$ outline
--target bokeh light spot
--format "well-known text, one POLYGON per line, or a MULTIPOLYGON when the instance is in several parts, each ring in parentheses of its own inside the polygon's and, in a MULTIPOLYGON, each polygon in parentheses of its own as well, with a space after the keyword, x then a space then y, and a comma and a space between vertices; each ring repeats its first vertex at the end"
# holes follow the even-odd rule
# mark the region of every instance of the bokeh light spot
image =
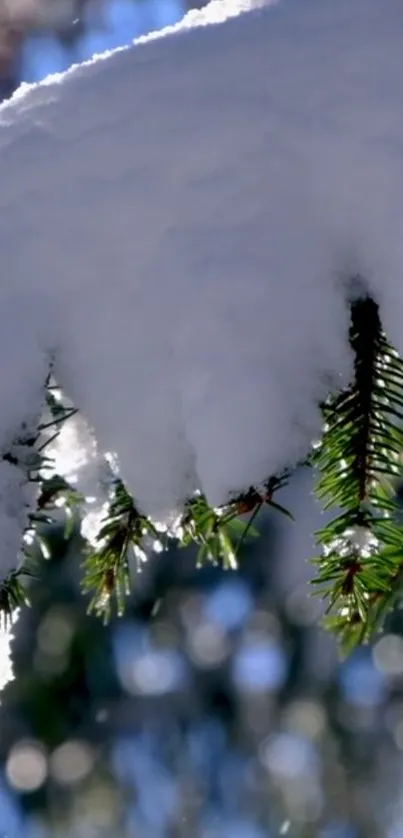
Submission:
POLYGON ((94 761, 94 754, 90 746, 85 742, 72 740, 66 742, 54 750, 50 758, 50 773, 57 782, 63 785, 73 784, 82 780, 89 774, 93 767, 94 761))
POLYGON ((32 740, 21 740, 10 749, 6 764, 6 774, 8 781, 12 787, 21 792, 33 792, 39 789, 46 780, 48 771, 47 760, 44 750, 41 744, 32 740))
POLYGON ((246 692, 262 692, 275 690, 283 685, 287 672, 287 660, 281 646, 272 639, 268 639, 256 637, 245 641, 236 654, 233 669, 233 679, 239 690, 246 692))
POLYGON ((387 634, 378 641, 375 646, 373 652, 373 658, 375 665, 379 670, 387 675, 400 675, 403 671, 403 638, 394 634, 387 634))

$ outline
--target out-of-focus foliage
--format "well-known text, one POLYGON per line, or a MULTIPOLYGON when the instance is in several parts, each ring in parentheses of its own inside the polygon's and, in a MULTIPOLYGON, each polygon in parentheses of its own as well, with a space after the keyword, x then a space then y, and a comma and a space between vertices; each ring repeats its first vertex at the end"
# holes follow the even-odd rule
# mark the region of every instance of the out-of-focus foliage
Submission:
POLYGON ((137 36, 175 22, 189 9, 206 5, 206 0, 125 0, 0 0, 0 99, 10 96, 22 81, 37 81, 49 74, 67 69, 71 64, 89 58, 95 53, 128 43, 137 36))
POLYGON ((154 555, 141 575, 135 597, 129 600, 125 616, 105 629, 97 618, 86 616, 86 603, 79 595, 80 536, 69 545, 56 527, 52 535, 52 560, 48 563, 45 581, 31 591, 33 607, 21 615, 14 647, 16 680, 5 689, 0 716, 0 749, 5 771, 0 810, 0 826, 10 838, 83 838, 148 838, 178 836, 185 838, 263 838, 286 835, 298 838, 395 838, 403 824, 400 799, 403 763, 403 642, 401 618, 396 614, 373 649, 362 648, 340 665, 332 641, 317 628, 316 602, 293 585, 286 596, 279 591, 279 563, 285 559, 277 518, 267 510, 257 521, 262 537, 244 545, 237 573, 210 565, 196 571, 194 550, 154 555))

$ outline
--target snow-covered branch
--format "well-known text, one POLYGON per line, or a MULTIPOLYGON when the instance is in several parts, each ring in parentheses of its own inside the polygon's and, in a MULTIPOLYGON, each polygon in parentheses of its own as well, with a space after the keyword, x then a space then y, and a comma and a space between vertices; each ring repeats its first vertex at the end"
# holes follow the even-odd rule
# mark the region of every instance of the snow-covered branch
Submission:
POLYGON ((3 257, 0 308, 0 447, 4 452, 20 426, 40 410, 45 374, 52 356, 56 381, 90 423, 101 451, 114 452, 122 480, 143 513, 161 517, 178 512, 197 489, 215 507, 298 461, 321 432, 320 402, 351 380, 353 368, 346 287, 350 278, 360 274, 379 309, 383 329, 402 356, 403 274, 403 97, 402 4, 396 0, 288 0, 278 3, 215 1, 179 26, 93 60, 35 86, 22 88, 0 108, 0 239, 3 257))

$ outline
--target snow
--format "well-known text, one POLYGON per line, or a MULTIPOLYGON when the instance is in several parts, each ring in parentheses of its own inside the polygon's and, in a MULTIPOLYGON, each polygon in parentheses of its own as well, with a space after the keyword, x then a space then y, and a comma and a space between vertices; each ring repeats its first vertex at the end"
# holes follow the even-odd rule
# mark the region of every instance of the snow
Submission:
POLYGON ((74 487, 87 502, 81 506, 82 517, 81 524, 81 532, 85 539, 91 543, 96 544, 98 534, 108 510, 112 482, 115 475, 108 452, 101 452, 91 428, 83 416, 77 413, 62 423, 57 439, 51 440, 46 452, 50 460, 49 469, 49 474, 62 475, 70 485, 74 487))
POLYGON ((143 510, 160 518, 178 508, 193 490, 200 487, 214 505, 303 456, 321 431, 318 404, 332 386, 345 384, 351 373, 345 281, 360 273, 380 301, 383 321, 397 347, 403 353, 403 233, 403 7, 400 0, 287 0, 277 3, 216 1, 176 26, 21 90, 0 108, 0 235, 2 262, 0 350, 1 384, 0 446, 35 408, 42 392, 46 353, 56 353, 56 380, 86 419, 101 451, 115 451, 122 476, 143 510))
POLYGON ((102 482, 102 478, 105 467, 105 462, 98 448, 96 440, 88 424, 83 416, 79 414, 75 414, 64 422, 61 426, 59 435, 55 441, 48 446, 46 453, 52 461, 51 472, 61 475, 83 495, 89 497, 94 496, 102 482))
MULTIPOLYGON (((14 630, 12 626, 1 624, 0 627, 0 693, 2 692, 7 683, 14 679, 13 664, 12 660, 11 647, 14 637, 14 630)), ((13 617, 13 623, 18 619, 19 610, 18 608, 13 617)))
POLYGON ((1 551, 0 566, 3 573, 16 567, 21 549, 22 535, 29 525, 28 515, 33 506, 33 499, 30 485, 24 479, 24 475, 21 469, 7 462, 0 461, 0 517, 1 551))

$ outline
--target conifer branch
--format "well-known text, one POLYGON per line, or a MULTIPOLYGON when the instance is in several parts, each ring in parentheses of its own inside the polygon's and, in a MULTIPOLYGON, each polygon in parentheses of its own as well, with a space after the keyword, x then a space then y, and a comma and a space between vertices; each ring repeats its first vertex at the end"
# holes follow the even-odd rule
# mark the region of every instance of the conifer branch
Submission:
POLYGON ((314 584, 319 586, 319 593, 328 599, 328 615, 325 624, 337 633, 345 650, 349 650, 355 643, 367 641, 382 619, 401 572, 403 560, 403 535, 396 517, 397 509, 393 485, 399 470, 398 464, 403 448, 403 363, 388 342, 382 329, 377 305, 369 296, 354 301, 351 307, 350 343, 354 354, 354 379, 350 387, 337 396, 330 398, 323 407, 324 429, 322 438, 313 458, 319 477, 316 488, 317 497, 324 503, 324 508, 339 508, 341 513, 315 535, 322 551, 320 557, 314 560, 319 572, 314 584))
POLYGON ((22 581, 23 576, 30 576, 34 575, 27 569, 29 568, 22 568, 10 572, 3 580, 0 586, 0 629, 7 632, 10 628, 15 614, 21 607, 29 604, 28 596, 22 581))
POLYGON ((89 546, 84 564, 83 592, 93 594, 88 610, 101 615, 106 623, 111 617, 114 603, 118 615, 123 615, 126 597, 130 593, 131 579, 130 567, 134 560, 139 570, 146 557, 148 546, 158 544, 159 550, 168 549, 173 542, 184 548, 193 544, 198 547, 196 564, 199 568, 208 561, 227 569, 237 568, 239 553, 244 540, 258 535, 252 524, 258 512, 266 504, 291 517, 289 512, 273 500, 274 493, 285 485, 288 479, 288 472, 278 477, 272 477, 259 489, 250 488, 245 494, 235 497, 226 504, 217 508, 211 507, 203 494, 197 493, 187 501, 183 514, 174 522, 171 528, 162 530, 148 517, 140 513, 132 497, 120 479, 114 481, 111 499, 96 540, 95 548, 89 546), (246 514, 250 515, 248 522, 239 519, 246 514))
POLYGON ((82 585, 84 593, 92 592, 92 597, 89 607, 89 612, 94 612, 102 616, 105 623, 111 618, 113 601, 115 600, 118 615, 123 615, 125 600, 130 591, 130 559, 134 558, 137 564, 145 559, 143 543, 146 534, 159 539, 159 533, 150 519, 140 513, 122 481, 117 478, 112 488, 112 495, 108 510, 104 517, 103 524, 97 536, 95 548, 89 547, 83 566, 85 573, 82 585))
POLYGON ((53 464, 52 458, 48 456, 47 450, 58 436, 65 421, 71 418, 77 411, 55 395, 57 388, 52 379, 51 368, 44 384, 45 413, 34 430, 24 424, 8 450, 3 452, 1 459, 20 470, 27 484, 33 484, 37 489, 35 509, 29 512, 27 529, 22 535, 20 562, 19 566, 7 574, 0 584, 0 623, 8 627, 16 610, 22 606, 29 604, 27 592, 24 586, 24 578, 38 576, 40 571, 36 567, 35 551, 37 547, 42 555, 48 556, 44 527, 53 523, 55 509, 63 505, 66 521, 65 531, 66 537, 71 533, 74 511, 83 500, 77 491, 61 476, 53 474, 47 476, 53 464))

